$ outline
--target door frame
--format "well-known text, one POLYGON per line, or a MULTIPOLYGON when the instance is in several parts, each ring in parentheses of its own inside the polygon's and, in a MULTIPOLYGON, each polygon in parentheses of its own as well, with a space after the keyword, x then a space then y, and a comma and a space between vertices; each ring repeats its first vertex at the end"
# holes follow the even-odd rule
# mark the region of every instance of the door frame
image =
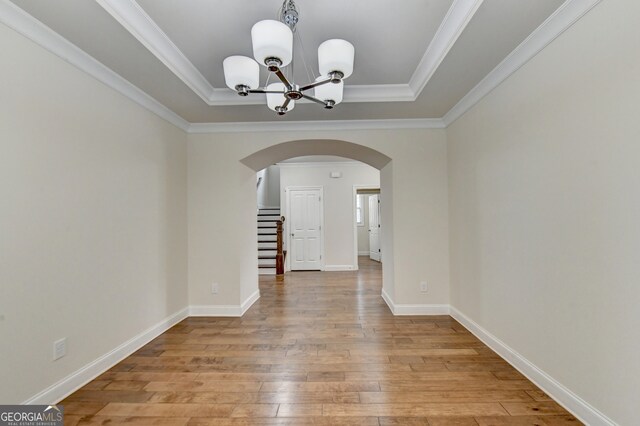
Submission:
POLYGON ((356 199, 358 190, 376 190, 380 191, 380 185, 371 185, 357 184, 353 185, 352 206, 353 235, 353 266, 354 270, 359 270, 358 257, 358 228, 356 216, 356 199))
MULTIPOLYGON (((291 246, 290 242, 291 238, 291 234, 289 225, 290 223, 291 211, 290 194, 292 190, 320 190, 320 239, 320 270, 325 272, 325 237, 324 214, 324 186, 287 186, 285 189, 285 213, 284 231, 287 237, 282 239, 285 244, 285 247, 288 251, 291 246)), ((289 251, 285 263, 285 271, 291 271, 290 262, 291 254, 289 251)))

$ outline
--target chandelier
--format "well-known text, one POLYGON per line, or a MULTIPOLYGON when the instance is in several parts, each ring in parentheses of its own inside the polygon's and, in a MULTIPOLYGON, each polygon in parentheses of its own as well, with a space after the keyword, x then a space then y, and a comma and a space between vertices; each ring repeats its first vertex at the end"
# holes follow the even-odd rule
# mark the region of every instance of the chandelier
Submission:
POLYGON ((285 0, 279 12, 279 20, 262 20, 253 26, 251 32, 254 59, 244 56, 229 56, 223 62, 225 81, 228 87, 244 97, 254 93, 266 94, 267 106, 279 115, 283 115, 292 110, 297 100, 306 99, 321 105, 328 110, 343 101, 344 80, 352 74, 355 50, 353 44, 341 39, 329 39, 318 46, 319 77, 305 85, 300 86, 293 81, 293 41, 299 16, 294 0, 285 0), (259 84, 259 64, 266 67, 280 81, 269 84, 269 78, 262 88, 259 84), (283 69, 291 64, 287 78, 283 69), (305 92, 313 89, 313 96, 305 92))

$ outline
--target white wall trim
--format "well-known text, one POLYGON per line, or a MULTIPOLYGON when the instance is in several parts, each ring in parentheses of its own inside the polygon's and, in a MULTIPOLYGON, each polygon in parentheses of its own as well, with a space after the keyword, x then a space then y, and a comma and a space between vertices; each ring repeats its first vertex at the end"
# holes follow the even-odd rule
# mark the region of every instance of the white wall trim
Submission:
MULTIPOLYGON (((206 103, 213 106, 236 105, 256 105, 265 103, 264 95, 241 97, 227 88, 215 88, 172 41, 166 34, 140 6, 135 0, 96 0, 102 7, 133 36, 153 54, 206 103)), ((345 85, 344 102, 414 102, 420 94, 483 1, 484 0, 455 0, 445 16, 434 37, 408 83, 404 84, 358 85, 345 85)))
POLYGON ((203 133, 229 133, 252 132, 281 131, 292 131, 353 130, 383 130, 406 129, 441 129, 445 128, 444 122, 440 119, 383 119, 377 120, 374 119, 370 120, 328 120, 306 121, 283 121, 261 122, 237 122, 215 123, 192 123, 188 129, 188 133, 192 133, 196 134, 203 133))
POLYGON ((240 316, 244 315, 249 308, 260 298, 260 293, 259 289, 253 293, 242 303, 240 308, 241 314, 240 316))
POLYGON ((368 251, 359 251, 358 254, 358 256, 369 256, 370 252, 368 251))
POLYGON ((240 317, 260 298, 260 294, 259 290, 257 290, 249 296, 242 304, 238 305, 193 305, 189 306, 189 316, 198 317, 240 317))
POLYGON ((4 24, 60 58, 83 71, 155 114, 181 129, 187 131, 190 124, 168 108, 98 61, 32 16, 8 0, 0 0, 0 22, 4 24))
POLYGON ((517 47, 454 106, 442 119, 447 127, 463 115, 489 93, 535 56, 601 1, 602 0, 567 0, 551 15, 517 47))
POLYGON ((357 161, 332 161, 323 162, 317 161, 319 162, 286 162, 276 163, 276 165, 282 168, 295 168, 314 167, 325 166, 329 167, 350 166, 362 166, 364 163, 357 161))
MULTIPOLYGON (((190 133, 225 133, 279 131, 358 130, 426 129, 445 129, 554 40, 602 0, 567 0, 448 112, 441 118, 360 120, 338 120, 210 123, 190 123, 26 12, 8 0, 0 0, 0 23, 4 24, 177 127, 190 133)), ((212 87, 209 83, 167 37, 134 0, 99 0, 100 4, 148 47, 179 77, 189 81, 188 85, 210 105, 262 104, 264 100, 258 97, 245 101, 230 90, 212 87)), ((455 0, 420 63, 409 84, 345 86, 345 101, 362 102, 387 101, 415 101, 426 84, 480 6, 483 0, 455 0)))
POLYGON ((381 292, 381 296, 389 308, 391 312, 391 313, 395 315, 394 311, 394 307, 395 305, 391 298, 385 290, 384 287, 381 292))
POLYGON ((414 95, 414 102, 421 93, 436 71, 483 2, 483 0, 454 0, 446 15, 409 82, 409 86, 414 95))
POLYGON ((615 426, 616 424, 602 413, 553 378, 506 344, 453 306, 450 309, 450 315, 515 368, 585 424, 593 426, 615 426))
POLYGON ((184 308, 168 317, 88 364, 49 387, 23 402, 22 405, 35 404, 45 404, 47 405, 57 403, 118 363, 187 317, 188 309, 184 308))
POLYGON ((189 316, 196 317, 239 317, 242 315, 241 306, 239 305, 190 305, 189 308, 189 316))
POLYGON ((324 271, 328 272, 349 271, 353 271, 357 269, 352 265, 325 265, 324 270, 324 271))
POLYGON ((422 315, 426 316, 437 315, 449 315, 450 307, 446 304, 396 304, 383 288, 381 295, 383 299, 389 307, 394 316, 405 316, 422 315))
POLYGON ((195 93, 207 103, 212 96, 213 88, 208 81, 159 27, 135 0, 128 1, 108 0, 95 0, 103 8, 177 76, 195 93))
POLYGON ((445 304, 394 304, 393 312, 395 316, 406 316, 423 315, 427 316, 434 315, 449 315, 449 305, 445 304))

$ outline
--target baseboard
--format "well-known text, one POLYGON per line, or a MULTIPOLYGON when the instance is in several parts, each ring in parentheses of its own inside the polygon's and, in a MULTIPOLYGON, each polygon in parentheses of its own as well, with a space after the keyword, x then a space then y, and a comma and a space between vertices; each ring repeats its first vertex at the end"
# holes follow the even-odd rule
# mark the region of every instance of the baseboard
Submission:
POLYGON ((358 256, 369 256, 370 252, 368 251, 359 251, 358 254, 358 256))
POLYGON ((241 308, 241 317, 260 297, 260 293, 259 289, 253 293, 242 303, 241 308))
POLYGON ((513 349, 472 320, 457 309, 451 305, 449 314, 484 343, 530 380, 538 386, 552 398, 585 424, 593 426, 615 426, 616 423, 564 386, 513 349))
POLYGON ((353 265, 325 265, 324 270, 324 271, 328 272, 347 271, 352 271, 356 270, 353 265))
POLYGON ((402 316, 423 315, 427 316, 436 315, 449 315, 449 305, 445 304, 398 304, 393 301, 383 288, 382 293, 383 299, 389 307, 394 316, 402 316))
POLYGON ((200 317, 240 317, 259 299, 260 295, 259 290, 257 290, 240 305, 193 305, 189 307, 189 316, 200 317))
POLYGON ((163 320, 114 349, 88 364, 32 397, 22 403, 24 405, 37 404, 48 405, 57 403, 62 400, 118 363, 184 319, 188 317, 188 308, 184 308, 163 320))
POLYGON ((393 315, 394 313, 394 304, 392 300, 383 287, 381 294, 382 297, 385 302, 389 308, 393 315))

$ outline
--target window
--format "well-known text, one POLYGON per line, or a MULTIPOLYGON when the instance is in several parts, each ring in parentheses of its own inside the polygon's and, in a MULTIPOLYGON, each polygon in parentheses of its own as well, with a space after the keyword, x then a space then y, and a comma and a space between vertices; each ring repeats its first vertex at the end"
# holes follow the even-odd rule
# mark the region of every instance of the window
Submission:
POLYGON ((363 207, 364 200, 364 196, 361 194, 357 194, 356 199, 356 221, 358 226, 364 226, 364 205, 363 207))

